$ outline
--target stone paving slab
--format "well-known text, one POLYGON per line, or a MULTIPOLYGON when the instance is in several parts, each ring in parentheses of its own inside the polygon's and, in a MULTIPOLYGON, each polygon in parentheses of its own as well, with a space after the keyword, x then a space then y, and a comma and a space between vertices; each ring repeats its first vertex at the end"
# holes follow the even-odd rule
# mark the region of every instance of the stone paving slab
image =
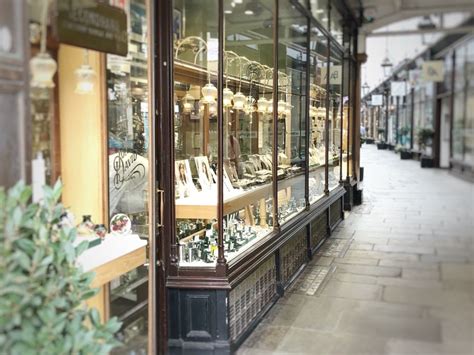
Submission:
POLYGON ((391 151, 377 151, 375 147, 364 146, 362 151, 363 165, 365 169, 364 203, 346 214, 343 220, 300 276, 271 310, 240 348, 237 354, 335 354, 339 355, 372 354, 424 354, 474 354, 474 185, 455 178, 446 171, 437 169, 421 169, 417 161, 402 161, 391 151))

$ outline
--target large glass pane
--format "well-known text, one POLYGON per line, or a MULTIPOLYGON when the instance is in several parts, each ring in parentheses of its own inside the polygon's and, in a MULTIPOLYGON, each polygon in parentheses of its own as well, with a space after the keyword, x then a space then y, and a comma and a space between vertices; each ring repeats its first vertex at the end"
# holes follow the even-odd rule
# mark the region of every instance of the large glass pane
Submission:
MULTIPOLYGON (((124 214, 131 220, 131 232, 148 242, 149 221, 148 198, 150 193, 148 184, 150 170, 148 156, 150 148, 148 70, 149 60, 147 47, 148 35, 146 0, 131 0, 121 5, 128 15, 129 37, 129 52, 127 57, 107 55, 106 71, 107 81, 109 183, 109 209, 112 231, 118 230, 126 224, 124 214)), ((148 344, 148 278, 149 266, 148 262, 110 282, 110 316, 117 316, 122 323, 118 336, 123 345, 113 353, 146 353, 148 344)))
POLYGON ((467 90, 466 103, 466 113, 465 124, 464 143, 465 145, 464 160, 468 165, 474 166, 474 87, 467 90))
POLYGON ((339 12, 333 7, 331 11, 331 17, 330 32, 333 37, 338 43, 342 44, 343 42, 343 29, 342 31, 343 25, 343 19, 339 12))
POLYGON ((329 190, 333 189, 339 185, 340 175, 340 168, 341 164, 340 160, 341 138, 341 116, 342 94, 342 78, 340 74, 342 72, 341 68, 342 64, 341 57, 338 53, 333 52, 331 56, 329 74, 329 88, 328 92, 329 98, 329 157, 328 165, 329 173, 329 190))
POLYGON ((285 223, 306 208, 305 189, 306 143, 306 100, 307 36, 308 24, 307 19, 294 8, 289 2, 281 1, 279 11, 279 25, 278 51, 279 55, 278 62, 278 120, 278 212, 280 223, 285 223))
POLYGON ((445 56, 444 61, 444 80, 440 87, 442 87, 441 91, 451 91, 452 89, 451 84, 452 86, 452 80, 453 62, 453 58, 452 53, 450 53, 445 56))
POLYGON ((174 62, 173 66, 174 84, 174 137, 175 159, 174 163, 175 187, 176 242, 178 246, 180 265, 211 266, 217 261, 217 148, 217 73, 218 51, 218 0, 175 0, 173 6, 174 62))
POLYGON ((223 107, 224 131, 224 178, 229 184, 224 191, 224 244, 225 256, 228 261, 250 247, 273 230, 273 125, 273 30, 272 26, 273 12, 273 0, 261 0, 252 12, 247 11, 247 7, 236 4, 233 8, 230 1, 226 1, 225 34, 223 107))
POLYGON ((453 158, 459 161, 463 160, 463 149, 464 141, 463 143, 464 131, 464 110, 465 98, 464 91, 459 91, 454 94, 453 120, 452 137, 452 154, 453 158))
POLYGON ((455 50, 455 54, 454 83, 454 88, 455 90, 459 90, 465 87, 466 80, 465 69, 466 55, 467 51, 465 46, 461 46, 455 50))
POLYGON ((324 195, 325 181, 325 165, 326 139, 325 134, 326 112, 326 80, 324 80, 324 71, 326 71, 328 58, 328 42, 326 36, 321 33, 317 28, 311 28, 310 55, 310 105, 309 109, 310 123, 309 162, 309 199, 310 203, 314 203, 324 195))
POLYGON ((344 61, 343 80, 342 111, 342 140, 341 144, 342 154, 342 162, 341 166, 342 172, 342 179, 345 179, 351 175, 350 155, 351 151, 351 135, 348 133, 352 132, 352 111, 350 106, 352 101, 351 90, 352 86, 351 80, 352 70, 351 66, 352 62, 349 58, 345 58, 344 61))
POLYGON ((467 43, 466 48, 466 64, 465 62, 466 70, 466 79, 468 83, 467 86, 471 88, 474 88, 474 38, 473 38, 467 43))
POLYGON ((310 6, 313 17, 317 19, 320 24, 325 28, 328 29, 329 24, 328 9, 328 0, 310 0, 310 6))

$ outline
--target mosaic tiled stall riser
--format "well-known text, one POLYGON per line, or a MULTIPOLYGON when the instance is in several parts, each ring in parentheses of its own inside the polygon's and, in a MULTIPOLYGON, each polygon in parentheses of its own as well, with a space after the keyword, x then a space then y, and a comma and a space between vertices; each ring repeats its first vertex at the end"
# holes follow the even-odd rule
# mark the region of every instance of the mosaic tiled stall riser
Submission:
POLYGON ((230 339, 235 340, 248 326, 259 313, 272 299, 276 293, 276 276, 275 259, 271 257, 235 288, 230 292, 229 299, 230 339))
POLYGON ((306 233, 306 229, 296 235, 280 249, 280 254, 281 276, 281 280, 283 284, 286 284, 300 267, 307 261, 307 250, 306 233))
POLYGON ((324 212, 319 216, 312 222, 311 223, 311 237, 310 241, 311 245, 311 249, 313 249, 320 244, 323 239, 327 237, 327 212, 324 212))
POLYGON ((331 227, 335 226, 341 218, 342 210, 341 202, 342 201, 338 200, 332 204, 331 205, 329 210, 330 224, 331 227))

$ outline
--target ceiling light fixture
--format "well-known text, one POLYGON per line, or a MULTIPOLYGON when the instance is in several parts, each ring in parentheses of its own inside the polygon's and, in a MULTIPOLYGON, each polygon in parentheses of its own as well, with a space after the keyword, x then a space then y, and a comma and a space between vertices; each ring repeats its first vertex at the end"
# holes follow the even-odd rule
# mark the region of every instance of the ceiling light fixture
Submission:
POLYGON ((54 88, 55 84, 53 78, 57 70, 57 65, 55 61, 46 50, 47 28, 47 20, 50 0, 44 0, 43 11, 41 21, 41 35, 40 52, 30 60, 31 81, 30 85, 34 88, 54 88))
POLYGON ((93 93, 94 89, 94 82, 96 75, 95 71, 93 69, 89 64, 88 50, 86 48, 84 51, 84 62, 75 72, 76 77, 77 81, 75 91, 76 94, 84 95, 93 93))

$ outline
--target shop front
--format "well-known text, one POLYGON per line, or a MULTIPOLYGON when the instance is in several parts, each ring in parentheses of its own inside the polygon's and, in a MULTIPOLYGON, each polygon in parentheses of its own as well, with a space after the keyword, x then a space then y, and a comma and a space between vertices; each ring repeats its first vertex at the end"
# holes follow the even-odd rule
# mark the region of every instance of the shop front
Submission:
POLYGON ((153 62, 154 52, 151 2, 143 0, 80 3, 74 1, 52 2, 44 1, 32 2, 28 5, 30 44, 30 112, 29 116, 32 164, 32 182, 35 193, 33 199, 41 199, 41 184, 53 184, 59 177, 63 184, 62 202, 70 212, 65 218, 72 224, 77 225, 77 242, 89 240, 89 248, 79 257, 78 264, 86 271, 96 272, 91 286, 98 289, 100 293, 86 301, 88 305, 98 309, 103 321, 116 316, 122 325, 116 336, 123 345, 112 352, 120 354, 157 352, 157 326, 163 321, 155 287, 158 283, 156 268, 159 231, 155 223, 155 139, 153 62))
POLYGON ((343 210, 351 208, 358 181, 359 128, 357 99, 359 64, 356 59, 357 23, 341 2, 273 0, 246 1, 208 0, 112 0, 108 2, 31 2, 24 26, 31 40, 24 59, 31 60, 32 81, 27 88, 31 109, 26 118, 24 136, 33 142, 25 151, 23 176, 37 186, 62 178, 64 186, 62 200, 78 224, 79 239, 90 240, 90 247, 78 261, 84 269, 97 272, 93 284, 101 292, 87 303, 99 309, 103 320, 116 316, 123 324, 116 337, 124 344, 113 353, 185 353, 194 351, 228 353, 237 348, 277 299, 282 296, 319 247, 344 217, 343 210))
POLYGON ((344 199, 356 184, 354 157, 354 81, 358 74, 355 57, 356 26, 352 27, 349 15, 325 4, 266 0, 246 2, 181 0, 171 2, 161 9, 166 13, 164 27, 173 28, 173 33, 164 33, 160 43, 172 49, 161 63, 165 73, 161 89, 173 103, 167 110, 163 105, 163 140, 170 143, 162 153, 169 167, 163 180, 163 234, 169 237, 169 257, 166 261, 168 313, 168 345, 171 353, 184 353, 188 351, 228 352, 237 348, 267 311, 284 292, 343 217, 344 199))

